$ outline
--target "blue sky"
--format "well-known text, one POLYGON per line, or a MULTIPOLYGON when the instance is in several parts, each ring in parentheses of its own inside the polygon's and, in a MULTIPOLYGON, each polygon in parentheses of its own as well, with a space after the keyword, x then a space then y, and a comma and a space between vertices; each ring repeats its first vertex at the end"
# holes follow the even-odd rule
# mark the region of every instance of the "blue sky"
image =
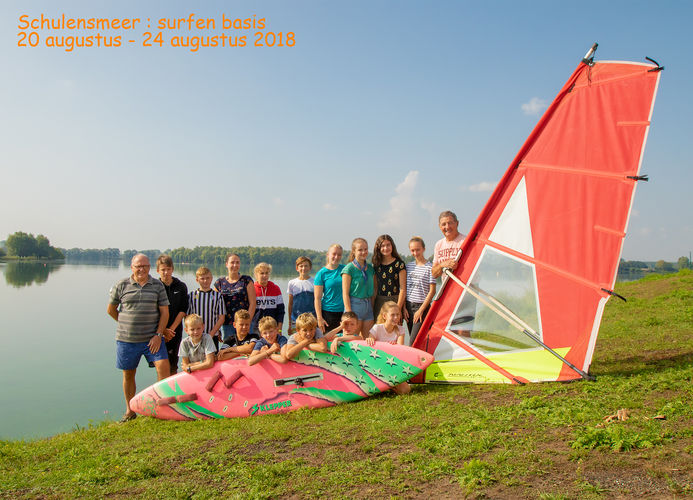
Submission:
MULTIPOLYGON (((54 245, 65 247, 140 249, 203 245, 265 245, 324 249, 334 242, 347 244, 358 235, 370 240, 387 231, 404 251, 411 235, 422 235, 430 249, 438 237, 437 213, 452 208, 460 218, 463 232, 472 225, 495 185, 541 115, 593 42, 600 44, 596 59, 643 61, 649 55, 665 66, 641 171, 652 179, 639 185, 623 254, 624 259, 673 260, 693 250, 692 135, 693 98, 690 93, 693 2, 601 2, 598 6, 572 2, 359 1, 339 2, 297 0, 260 2, 98 2, 3 2, 0 8, 2 24, 0 99, 0 172, 0 240, 16 230, 46 234, 54 245), (265 17, 268 31, 296 33, 296 47, 201 48, 196 54, 184 48, 144 48, 138 43, 118 48, 17 48, 19 15, 45 16, 170 18, 187 17, 265 17)), ((164 36, 220 34, 216 32, 167 32, 164 36)), ((141 41, 145 27, 124 36, 141 41)))

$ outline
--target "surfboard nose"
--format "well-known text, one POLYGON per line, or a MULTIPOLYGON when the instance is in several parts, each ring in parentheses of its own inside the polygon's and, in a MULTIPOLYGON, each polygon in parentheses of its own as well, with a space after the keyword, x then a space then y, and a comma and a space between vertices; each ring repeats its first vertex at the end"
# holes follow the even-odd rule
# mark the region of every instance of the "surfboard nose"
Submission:
POLYGON ((156 415, 156 409, 157 403, 156 399, 147 389, 135 395, 130 401, 129 404, 131 410, 141 415, 152 416, 156 415))
POLYGON ((424 370, 433 363, 434 359, 433 355, 427 352, 419 350, 420 355, 419 360, 422 370, 424 370))

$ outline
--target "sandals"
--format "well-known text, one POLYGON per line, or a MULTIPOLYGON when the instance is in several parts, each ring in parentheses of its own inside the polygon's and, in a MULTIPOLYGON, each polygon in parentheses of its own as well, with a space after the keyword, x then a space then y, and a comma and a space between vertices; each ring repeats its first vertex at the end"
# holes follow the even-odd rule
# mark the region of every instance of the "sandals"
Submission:
POLYGON ((134 413, 128 414, 124 414, 119 423, 125 423, 135 419, 137 416, 137 414, 133 412, 134 413))

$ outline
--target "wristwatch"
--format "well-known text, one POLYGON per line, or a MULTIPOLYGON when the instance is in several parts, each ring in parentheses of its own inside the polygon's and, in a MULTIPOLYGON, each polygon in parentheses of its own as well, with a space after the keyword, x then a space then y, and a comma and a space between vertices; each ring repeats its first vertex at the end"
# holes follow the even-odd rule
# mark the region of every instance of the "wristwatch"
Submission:
POLYGON ((157 333, 156 335, 162 339, 163 341, 164 337, 163 333, 157 333))
POLYGON ((189 365, 186 370, 188 373, 191 373, 191 368, 189 365))

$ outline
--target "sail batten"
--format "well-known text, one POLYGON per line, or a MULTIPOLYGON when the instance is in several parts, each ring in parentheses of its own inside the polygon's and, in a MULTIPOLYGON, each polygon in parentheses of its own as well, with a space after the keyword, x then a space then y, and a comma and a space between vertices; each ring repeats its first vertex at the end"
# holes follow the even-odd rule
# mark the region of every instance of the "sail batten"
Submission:
POLYGON ((619 172, 605 172, 597 170, 591 170, 572 167, 561 165, 544 165, 523 161, 518 168, 520 169, 529 170, 533 169, 549 171, 561 174, 569 174, 581 176, 589 176, 612 179, 622 182, 626 182, 631 183, 636 181, 633 179, 629 178, 629 174, 627 171, 619 172))
POLYGON ((576 274, 572 274, 545 262, 543 262, 535 258, 531 258, 504 246, 483 238, 479 238, 480 242, 484 243, 490 247, 500 250, 509 254, 525 260, 543 269, 572 280, 586 287, 593 289, 603 295, 602 288, 607 285, 607 282, 600 283, 589 281, 576 274))
POLYGON ((654 65, 642 63, 593 62, 580 64, 545 112, 499 182, 461 247, 462 256, 451 280, 435 300, 413 346, 446 356, 444 367, 432 364, 424 378, 429 382, 489 382, 563 380, 579 378, 589 370, 604 305, 610 296, 603 289, 613 289, 651 120, 654 98, 661 73, 654 65), (530 338, 535 335, 546 348, 537 353, 530 338), (500 304, 513 314, 503 318, 500 304), (484 299, 481 290, 496 301, 484 299), (518 333, 518 326, 529 326, 518 333), (563 361, 557 365, 555 355, 563 361))

